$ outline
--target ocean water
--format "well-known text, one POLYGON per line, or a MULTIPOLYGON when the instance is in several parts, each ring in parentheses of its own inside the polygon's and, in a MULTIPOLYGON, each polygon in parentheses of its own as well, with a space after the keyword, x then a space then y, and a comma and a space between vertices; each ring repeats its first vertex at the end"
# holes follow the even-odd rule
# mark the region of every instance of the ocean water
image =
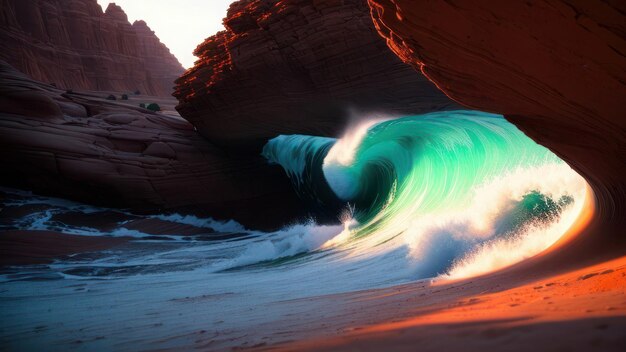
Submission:
POLYGON ((586 195, 586 182, 554 154, 533 142, 499 115, 470 111, 453 111, 394 119, 370 118, 353 125, 341 139, 300 135, 276 136, 260 151, 269 162, 282 166, 302 199, 337 215, 336 225, 319 225, 312 219, 269 233, 248 229, 234 221, 221 221, 176 213, 140 215, 117 209, 105 209, 63 200, 33 195, 23 191, 3 189, 2 208, 29 209, 18 216, 1 219, 0 229, 47 230, 86 236, 130 236, 134 240, 111 250, 69 256, 46 265, 10 267, 0 271, 0 342, 7 347, 36 349, 46 345, 48 350, 124 350, 174 348, 200 342, 203 347, 220 349, 246 340, 249 335, 293 315, 310 314, 315 305, 292 303, 325 295, 398 285, 418 280, 442 280, 467 278, 497 270, 538 254, 555 243, 580 215, 586 195))

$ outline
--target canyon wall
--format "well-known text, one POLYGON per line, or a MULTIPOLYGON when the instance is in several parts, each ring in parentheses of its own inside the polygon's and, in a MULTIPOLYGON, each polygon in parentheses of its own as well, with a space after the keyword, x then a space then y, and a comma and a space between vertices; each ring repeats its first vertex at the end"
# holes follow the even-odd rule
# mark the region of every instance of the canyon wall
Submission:
POLYGON ((37 194, 55 196, 103 206, 128 208, 141 212, 178 211, 226 219, 235 218, 244 224, 258 228, 273 228, 308 215, 292 189, 289 180, 279 166, 269 166, 261 156, 240 157, 227 155, 197 134, 189 123, 183 119, 139 108, 134 95, 127 101, 110 101, 97 94, 76 91, 69 93, 46 84, 32 80, 0 60, 0 162, 2 166, 0 185, 26 189, 37 194))
POLYGON ((553 151, 587 179, 595 194, 597 210, 592 226, 593 236, 608 243, 621 242, 626 222, 626 113, 626 3, 618 1, 552 0, 515 2, 482 0, 460 1, 369 0, 372 15, 377 28, 391 49, 406 62, 417 68, 451 98, 471 108, 502 114, 531 138, 553 151))
POLYGON ((224 21, 227 30, 210 37, 197 47, 195 53, 199 58, 195 66, 178 79, 175 95, 180 102, 176 109, 213 143, 232 149, 242 149, 257 153, 265 142, 279 134, 340 135, 352 118, 379 115, 413 114, 459 107, 422 76, 417 75, 388 49, 373 26, 366 0, 242 0, 232 4, 224 21))
POLYGON ((189 122, 139 108, 134 94, 129 101, 107 101, 103 94, 87 93, 80 88, 119 91, 139 89, 142 93, 163 95, 169 90, 164 72, 171 72, 168 60, 145 60, 170 55, 143 21, 130 25, 121 9, 111 4, 103 14, 94 0, 12 1, 3 0, 0 33, 4 50, 0 54, 18 69, 44 82, 28 79, 3 63, 0 81, 0 163, 6 167, 0 178, 1 185, 27 189, 38 193, 108 206, 129 207, 137 211, 186 211, 222 218, 233 218, 251 227, 273 228, 314 214, 336 222, 336 212, 316 208, 298 199, 281 167, 269 164, 260 156, 261 148, 269 138, 288 133, 339 136, 354 115, 419 113, 459 107, 390 51, 372 23, 365 0, 318 1, 310 0, 249 0, 233 3, 224 22, 228 30, 212 36, 198 47, 199 62, 179 79, 176 91, 179 112, 194 125, 205 138, 197 134, 189 122))
POLYGON ((137 21, 131 25, 124 11, 118 5, 110 4, 104 13, 95 0, 0 0, 0 58, 30 76, 42 82, 53 83, 60 88, 133 92, 137 90, 145 94, 160 96, 170 95, 173 89, 174 81, 184 70, 179 62, 159 40, 143 21, 137 21))

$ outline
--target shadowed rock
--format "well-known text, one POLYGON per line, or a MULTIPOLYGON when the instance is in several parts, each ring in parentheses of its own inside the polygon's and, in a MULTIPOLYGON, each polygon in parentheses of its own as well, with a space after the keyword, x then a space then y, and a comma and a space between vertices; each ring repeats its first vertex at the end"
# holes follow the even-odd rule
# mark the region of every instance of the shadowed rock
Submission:
POLYGON ((174 81, 184 70, 179 62, 143 21, 137 21, 131 25, 122 9, 114 4, 110 4, 104 13, 95 0, 2 0, 0 8, 0 58, 32 77, 43 82, 52 82, 60 88, 124 91, 131 92, 138 89, 148 95, 166 96, 171 94, 174 81))
MULTIPOLYGON (((178 117, 153 112, 128 103, 106 100, 103 94, 83 93, 77 92, 69 94, 45 84, 33 81, 0 61, 0 163, 4 166, 0 177, 0 184, 28 189, 36 193, 78 200, 84 202, 109 206, 131 208, 137 211, 182 211, 222 218, 235 218, 247 225, 261 228, 276 227, 306 215, 281 168, 269 165, 261 156, 243 157, 231 156, 212 145, 196 133, 188 122, 178 117)), ((161 105, 173 105, 174 99, 160 101, 161 105)))
POLYGON ((302 134, 336 136, 341 134, 352 117, 366 118, 371 112, 396 115, 427 112, 452 108, 456 106, 430 82, 422 76, 416 75, 393 54, 378 35, 372 23, 366 2, 361 0, 329 1, 297 0, 242 0, 232 4, 224 21, 227 30, 206 39, 195 51, 200 60, 177 81, 175 95, 180 101, 177 110, 211 141, 222 146, 257 153, 267 140, 281 134, 302 134))
MULTIPOLYGON (((615 1, 592 2, 580 0, 571 1, 555 0, 514 2, 481 0, 457 1, 369 0, 373 18, 380 33, 398 56, 422 72, 450 97, 469 107, 502 114, 531 138, 548 148, 568 163, 588 181, 596 196, 597 208, 594 221, 586 233, 593 234, 594 242, 623 242, 623 229, 626 224, 626 184, 624 176, 626 169, 626 119, 623 112, 626 99, 626 7, 623 2, 615 1)), ((624 247, 611 245, 611 249, 624 247)), ((581 236, 582 241, 591 236, 581 236)))

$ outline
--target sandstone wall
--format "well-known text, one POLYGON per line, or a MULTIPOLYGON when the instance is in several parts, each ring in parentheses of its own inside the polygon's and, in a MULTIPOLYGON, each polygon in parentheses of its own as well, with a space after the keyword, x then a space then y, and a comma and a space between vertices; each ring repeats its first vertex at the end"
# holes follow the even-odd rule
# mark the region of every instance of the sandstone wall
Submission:
POLYGON ((224 21, 227 30, 206 39, 195 51, 200 60, 178 80, 175 95, 181 101, 177 108, 181 115, 197 127, 202 134, 214 143, 231 148, 246 149, 257 153, 265 142, 279 134, 340 135, 353 117, 366 117, 371 113, 399 115, 454 108, 458 107, 424 77, 416 74, 389 50, 374 28, 365 0, 242 0, 232 4, 224 21))
POLYGON ((175 79, 184 71, 180 64, 142 20, 131 25, 122 9, 111 3, 104 13, 95 0, 0 0, 0 58, 37 80, 48 83, 55 83, 59 88, 119 91, 133 92, 137 90, 145 94, 163 96, 171 94, 175 79))
POLYGON ((258 228, 275 228, 295 219, 303 219, 308 215, 281 168, 269 165, 260 155, 247 157, 230 156, 198 135, 190 124, 183 119, 139 108, 135 101, 109 101, 101 96, 75 91, 69 94, 62 90, 31 80, 0 60, 0 174, 0 185, 26 189, 37 194, 55 196, 103 206, 128 208, 140 212, 162 212, 175 211, 225 219, 236 219, 247 226, 258 228))
MULTIPOLYGON (((552 150, 586 178, 595 193, 597 210, 588 234, 594 238, 592 242, 623 242, 626 223, 626 108, 626 4, 622 1, 549 0, 516 1, 462 0, 440 1, 387 0, 369 0, 376 26, 390 48, 402 59, 422 72, 452 98, 468 107, 503 114, 531 138, 552 150)), ((590 253, 591 247, 581 247, 586 251, 590 253)), ((625 247, 610 245, 612 249, 625 247)))

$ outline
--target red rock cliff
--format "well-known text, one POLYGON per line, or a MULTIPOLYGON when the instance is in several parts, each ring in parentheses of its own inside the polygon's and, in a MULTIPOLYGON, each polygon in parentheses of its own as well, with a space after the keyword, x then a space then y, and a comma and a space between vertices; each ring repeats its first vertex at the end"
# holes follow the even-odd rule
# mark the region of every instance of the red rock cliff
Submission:
POLYGON ((21 71, 40 81, 54 83, 61 88, 120 91, 140 91, 145 94, 163 96, 171 94, 175 79, 184 71, 180 64, 142 20, 131 25, 122 9, 114 4, 110 4, 104 13, 95 0, 0 0, 0 57, 21 71))
MULTIPOLYGON (((529 136, 557 154, 587 179, 594 191, 598 210, 588 233, 611 244, 623 237, 626 215, 626 115, 626 3, 618 1, 550 0, 536 1, 495 1, 483 0, 459 1, 369 0, 376 26, 392 50, 406 62, 419 69, 453 99, 469 107, 503 114, 529 136)), ((587 248, 586 257, 592 252, 587 248)))
POLYGON ((250 147, 256 154, 267 140, 279 134, 291 134, 336 135, 342 133, 353 107, 365 112, 372 111, 396 114, 415 113, 451 108, 457 106, 423 77, 416 74, 389 51, 373 26, 365 0, 242 0, 232 4, 224 21, 227 30, 206 39, 195 51, 200 60, 179 79, 175 94, 180 102, 177 108, 181 115, 195 125, 203 135, 218 145, 241 148, 250 147))
MULTIPOLYGON (((0 185, 27 189, 38 194, 51 195, 105 206, 130 208, 137 211, 179 211, 229 219, 235 218, 244 224, 256 228, 273 228, 308 215, 292 188, 281 167, 269 165, 260 155, 245 157, 229 156, 197 134, 188 122, 180 118, 139 108, 137 103, 146 96, 131 96, 128 101, 110 101, 98 94, 75 91, 71 93, 30 79, 0 60, 0 179, 0 185)), ((175 104, 175 99, 168 97, 158 101, 161 106, 175 104)))

